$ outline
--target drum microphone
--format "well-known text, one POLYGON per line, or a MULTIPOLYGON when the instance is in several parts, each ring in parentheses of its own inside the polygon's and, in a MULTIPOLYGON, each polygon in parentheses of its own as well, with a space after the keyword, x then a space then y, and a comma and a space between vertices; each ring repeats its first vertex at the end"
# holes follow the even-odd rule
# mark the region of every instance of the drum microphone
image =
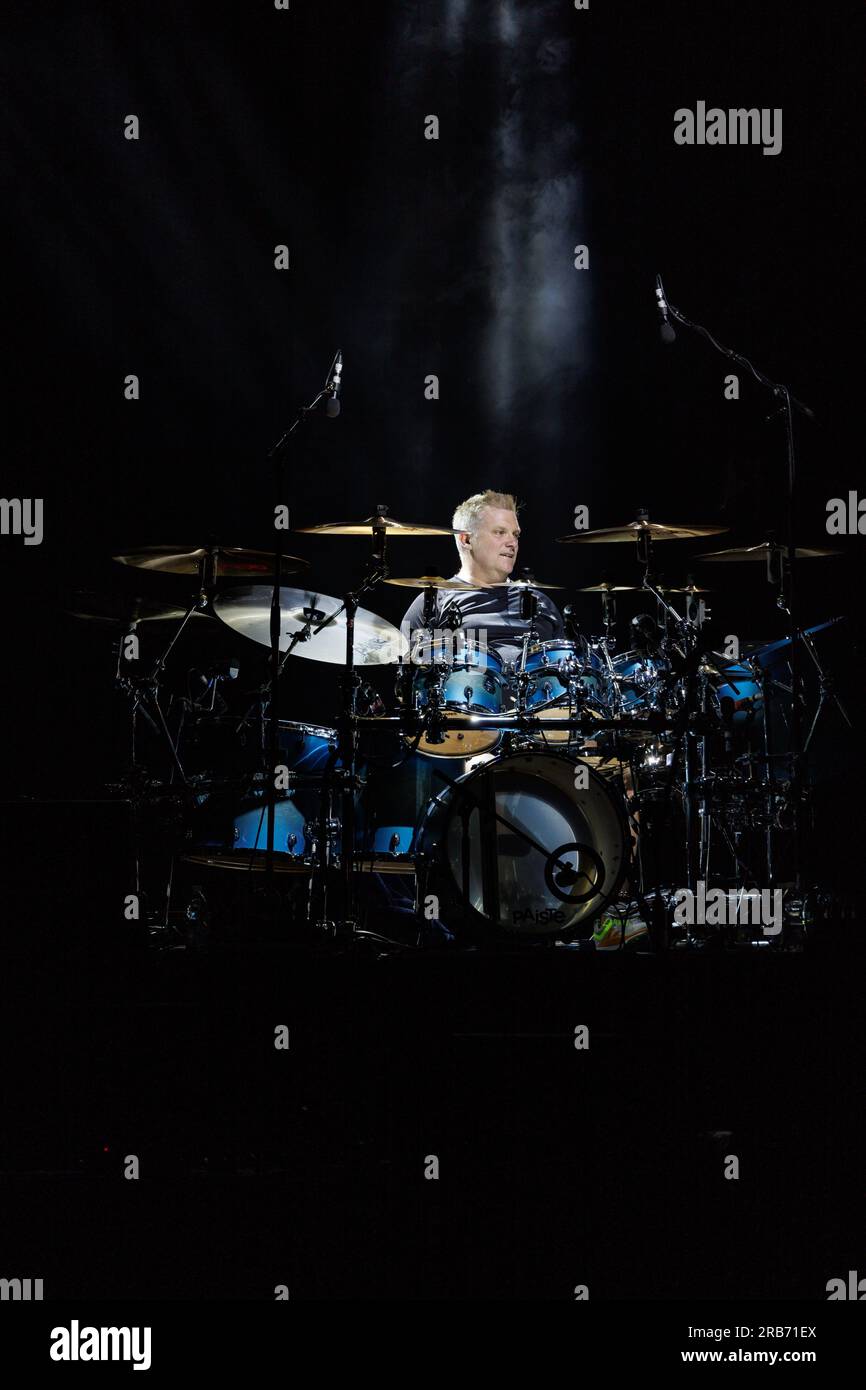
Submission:
POLYGON ((339 397, 341 386, 341 377, 343 361, 341 350, 338 350, 329 372, 325 388, 328 398, 325 404, 325 413, 328 418, 335 418, 340 414, 341 404, 339 397))
POLYGON ((378 717, 387 713, 385 704, 378 692, 370 684, 365 684, 362 688, 362 694, 367 703, 367 714, 371 717, 378 717))
POLYGON ((199 674, 209 682, 213 680, 217 682, 227 680, 235 680, 239 677, 240 665, 239 659, 231 657, 218 661, 199 674))
POLYGON ((453 600, 450 605, 443 610, 439 617, 439 626, 445 629, 456 630, 463 625, 463 617, 461 611, 453 600))
POLYGON ((573 606, 570 604, 563 609, 563 615, 565 627, 565 632, 568 639, 574 641, 578 639, 580 635, 578 621, 573 606))
POLYGON ((647 614, 640 614, 631 619, 631 628, 635 647, 649 655, 659 652, 661 641, 661 632, 654 620, 647 614))
POLYGON ((670 346, 676 339, 676 333, 670 319, 669 308, 665 296, 661 276, 657 273, 655 291, 656 305, 660 326, 660 336, 663 343, 670 346))
POLYGON ((538 609, 538 603, 537 594, 529 588, 524 588, 521 593, 521 617, 523 621, 531 621, 536 617, 538 609))

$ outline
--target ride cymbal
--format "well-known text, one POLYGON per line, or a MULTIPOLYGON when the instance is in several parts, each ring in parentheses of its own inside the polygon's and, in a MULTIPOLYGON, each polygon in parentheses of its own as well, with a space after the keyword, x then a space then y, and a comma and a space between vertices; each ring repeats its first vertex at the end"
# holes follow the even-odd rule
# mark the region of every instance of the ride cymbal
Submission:
MULTIPOLYGON (((786 547, 773 542, 766 541, 753 546, 732 548, 720 551, 701 554, 693 558, 701 561, 712 560, 722 562, 743 562, 764 560, 774 551, 784 556, 788 555, 786 547)), ((838 556, 841 552, 834 549, 818 547, 797 547, 795 551, 795 559, 816 558, 838 556)))
MULTIPOLYGON (((298 642, 292 649, 292 655, 333 664, 343 664, 346 656, 346 616, 340 599, 316 592, 281 588, 280 650, 285 652, 295 634, 308 626, 317 627, 330 617, 334 619, 319 631, 298 642)), ((212 605, 217 617, 237 632, 264 647, 270 647, 270 612, 272 589, 267 585, 257 585, 223 592, 215 597, 212 605)), ((391 664, 408 652, 408 642, 397 628, 371 611, 359 607, 355 615, 354 660, 356 666, 391 664)))
MULTIPOLYGON (((156 572, 187 575, 199 573, 202 565, 212 557, 214 565, 214 578, 247 578, 263 576, 273 573, 274 557, 270 552, 235 547, 214 545, 202 547, 172 546, 150 546, 112 557, 115 561, 130 566, 156 572)), ((297 556, 285 555, 281 557, 281 571, 287 575, 308 568, 310 562, 297 556)))
MULTIPOLYGON (((85 621, 129 628, 142 622, 152 623, 157 622, 180 621, 186 612, 185 608, 158 602, 150 598, 101 593, 87 590, 75 590, 63 600, 62 611, 70 616, 85 621)), ((206 618, 213 621, 205 612, 197 611, 191 615, 197 619, 206 618)))

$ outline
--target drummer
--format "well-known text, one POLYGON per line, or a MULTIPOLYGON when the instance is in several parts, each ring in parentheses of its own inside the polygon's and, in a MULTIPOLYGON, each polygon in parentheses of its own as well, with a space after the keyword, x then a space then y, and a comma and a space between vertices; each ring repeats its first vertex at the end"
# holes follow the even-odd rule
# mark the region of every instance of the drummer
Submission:
MULTIPOLYGON (((517 515, 518 505, 513 495, 488 489, 463 501, 454 512, 452 524, 461 564, 454 578, 476 587, 468 592, 437 591, 431 618, 424 625, 425 594, 420 594, 409 607, 403 620, 403 631, 413 634, 452 627, 459 618, 458 631, 472 634, 505 663, 519 662, 524 636, 532 626, 539 642, 564 637, 564 621, 558 609, 541 590, 531 590, 537 604, 534 620, 526 614, 526 587, 510 580, 516 563, 521 533, 517 515)), ((413 637, 413 649, 417 649, 418 637, 413 637)))

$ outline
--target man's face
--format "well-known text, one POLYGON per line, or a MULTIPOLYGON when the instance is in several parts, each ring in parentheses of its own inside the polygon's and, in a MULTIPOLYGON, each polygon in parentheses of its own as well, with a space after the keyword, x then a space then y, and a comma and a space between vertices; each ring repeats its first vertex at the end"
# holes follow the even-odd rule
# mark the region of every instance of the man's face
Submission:
POLYGON ((477 572, 489 582, 504 582, 510 575, 516 562, 520 533, 520 528, 515 512, 505 509, 486 507, 481 514, 477 529, 470 539, 473 565, 477 572))

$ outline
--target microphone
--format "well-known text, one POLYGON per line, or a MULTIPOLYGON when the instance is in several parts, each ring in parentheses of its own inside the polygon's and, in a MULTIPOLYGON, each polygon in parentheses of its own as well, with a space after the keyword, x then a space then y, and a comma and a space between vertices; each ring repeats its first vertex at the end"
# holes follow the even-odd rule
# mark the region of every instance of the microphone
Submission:
POLYGON ((238 658, 231 657, 218 660, 199 674, 208 681, 214 681, 237 680, 240 670, 240 662, 238 658))
POLYGON ((521 617, 523 621, 532 621, 537 614, 538 604, 537 594, 531 588, 523 588, 521 595, 521 617))
POLYGON ((578 621, 573 606, 569 604, 562 610, 563 614, 566 637, 573 641, 577 639, 580 634, 578 621))
POLYGON ((657 273, 655 291, 656 305, 660 326, 660 335, 662 342, 669 346, 676 340, 676 333, 670 319, 669 308, 665 296, 661 276, 657 273))
POLYGON ((325 388, 328 398, 325 404, 325 413, 328 418, 335 418, 340 414, 341 404, 339 397, 341 385, 341 377, 343 362, 341 350, 338 350, 335 357, 328 375, 328 379, 325 388))
POLYGON ((631 620, 631 626, 634 644, 637 649, 650 655, 657 653, 660 646, 661 634, 657 625, 649 615, 644 613, 638 615, 631 620))

